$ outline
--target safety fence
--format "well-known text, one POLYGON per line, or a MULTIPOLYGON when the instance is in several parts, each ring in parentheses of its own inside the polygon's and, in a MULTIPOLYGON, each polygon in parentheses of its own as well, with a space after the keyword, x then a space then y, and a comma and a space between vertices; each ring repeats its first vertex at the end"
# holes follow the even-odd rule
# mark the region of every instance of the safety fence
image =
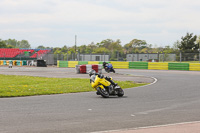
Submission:
MULTIPOLYGON (((157 62, 121 62, 111 61, 106 63, 111 63, 115 69, 143 69, 160 70, 177 70, 194 71, 200 71, 200 63, 175 63, 157 62)), ((57 67, 70 68, 75 68, 76 65, 80 65, 95 64, 103 64, 103 62, 93 61, 57 61, 57 67)))

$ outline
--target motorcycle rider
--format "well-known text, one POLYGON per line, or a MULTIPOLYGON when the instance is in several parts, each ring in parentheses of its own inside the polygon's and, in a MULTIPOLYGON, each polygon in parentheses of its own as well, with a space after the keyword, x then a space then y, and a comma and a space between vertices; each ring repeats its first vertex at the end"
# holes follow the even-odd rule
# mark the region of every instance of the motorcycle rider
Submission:
MULTIPOLYGON (((115 84, 113 80, 110 80, 112 79, 108 76, 105 76, 105 78, 103 74, 96 73, 96 71, 92 69, 92 70, 89 71, 89 75, 90 77, 94 75, 95 78, 97 74, 98 76, 98 77, 102 79, 103 78, 104 78, 111 83, 114 87, 118 85, 116 82, 115 84)), ((92 79, 90 79, 90 84, 92 81, 92 79)), ((113 91, 112 89, 111 92, 113 91)))
POLYGON ((103 62, 103 66, 104 68, 108 66, 108 63, 107 62, 103 62))

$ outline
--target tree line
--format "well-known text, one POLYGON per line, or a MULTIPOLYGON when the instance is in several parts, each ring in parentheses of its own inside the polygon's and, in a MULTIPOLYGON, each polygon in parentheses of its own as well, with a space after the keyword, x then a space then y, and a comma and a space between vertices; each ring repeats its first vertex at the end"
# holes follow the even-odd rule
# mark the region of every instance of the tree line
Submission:
MULTIPOLYGON (((161 52, 168 53, 175 53, 180 51, 185 52, 198 52, 198 51, 200 44, 200 36, 198 37, 197 35, 193 35, 193 33, 187 33, 186 35, 181 37, 181 41, 176 41, 171 48, 170 45, 163 47, 156 47, 158 46, 152 44, 148 44, 145 40, 135 39, 132 40, 128 43, 123 46, 122 45, 120 39, 115 40, 109 39, 102 40, 101 42, 95 44, 93 42, 87 45, 75 46, 75 45, 71 47, 66 46, 66 45, 62 47, 58 47, 52 48, 54 54, 70 54, 74 53, 93 54, 103 53, 107 54, 111 54, 111 57, 116 57, 116 54, 122 55, 136 53, 163 53, 161 52)), ((27 40, 24 40, 18 41, 14 39, 2 40, 0 38, 0 48, 31 48, 31 46, 27 40)), ((51 47, 45 47, 41 45, 36 48, 41 49, 48 49, 51 47)))

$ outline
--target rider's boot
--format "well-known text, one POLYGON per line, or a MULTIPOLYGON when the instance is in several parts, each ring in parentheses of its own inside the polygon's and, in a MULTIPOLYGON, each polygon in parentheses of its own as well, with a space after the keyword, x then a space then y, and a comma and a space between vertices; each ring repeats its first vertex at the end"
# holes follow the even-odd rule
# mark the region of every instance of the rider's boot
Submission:
POLYGON ((99 95, 101 94, 97 91, 96 94, 99 95))
POLYGON ((119 84, 115 83, 111 80, 109 81, 114 87, 118 85, 119 84))

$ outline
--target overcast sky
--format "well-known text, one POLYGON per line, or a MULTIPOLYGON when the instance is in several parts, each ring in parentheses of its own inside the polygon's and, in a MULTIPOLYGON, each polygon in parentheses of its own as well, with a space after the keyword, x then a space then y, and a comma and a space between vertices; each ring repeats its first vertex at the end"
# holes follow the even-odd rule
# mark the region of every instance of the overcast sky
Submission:
POLYGON ((88 45, 92 42, 97 43, 107 39, 111 39, 115 40, 120 39, 123 46, 133 39, 137 39, 146 40, 147 43, 159 46, 163 46, 168 45, 172 46, 175 41, 180 40, 182 36, 185 36, 187 32, 196 34, 196 35, 200 36, 200 0, 0 0, 0 39, 5 40, 10 38, 19 40, 19 41, 23 39, 28 40, 32 47, 34 48, 40 45, 52 47, 63 47, 64 45, 71 46, 75 45, 75 35, 77 35, 77 45, 79 46, 84 44, 88 45))

